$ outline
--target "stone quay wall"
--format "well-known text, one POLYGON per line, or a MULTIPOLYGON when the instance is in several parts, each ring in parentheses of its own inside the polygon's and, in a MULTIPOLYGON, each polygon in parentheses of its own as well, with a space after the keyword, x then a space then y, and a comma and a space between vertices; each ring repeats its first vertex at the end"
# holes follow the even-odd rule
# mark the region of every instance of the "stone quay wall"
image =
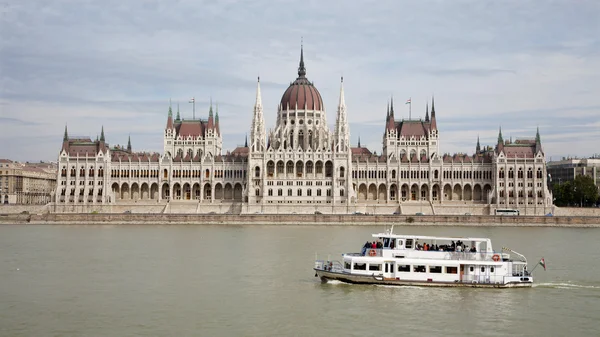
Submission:
POLYGON ((306 215, 302 214, 290 215, 255 214, 237 215, 215 214, 109 214, 72 213, 68 214, 47 213, 43 214, 0 214, 0 223, 9 224, 64 224, 73 225, 106 224, 124 225, 131 224, 175 224, 198 225, 330 225, 376 225, 457 226, 509 226, 574 227, 600 227, 600 217, 580 216, 501 216, 431 215, 417 216, 395 215, 330 215, 320 214, 306 215))

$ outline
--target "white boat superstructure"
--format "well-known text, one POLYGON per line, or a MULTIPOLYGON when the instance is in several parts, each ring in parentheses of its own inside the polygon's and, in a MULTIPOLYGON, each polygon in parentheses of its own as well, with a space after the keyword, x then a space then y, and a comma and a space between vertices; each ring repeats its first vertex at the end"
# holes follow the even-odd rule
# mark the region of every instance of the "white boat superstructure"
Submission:
POLYGON ((491 287, 532 287, 533 277, 527 270, 527 261, 524 256, 508 248, 504 248, 498 252, 494 252, 490 238, 448 237, 394 234, 391 228, 384 233, 372 234, 374 241, 368 241, 362 248, 361 253, 345 253, 342 261, 329 261, 317 260, 314 267, 316 274, 322 281, 335 280, 351 283, 365 283, 399 285, 447 286, 491 287))

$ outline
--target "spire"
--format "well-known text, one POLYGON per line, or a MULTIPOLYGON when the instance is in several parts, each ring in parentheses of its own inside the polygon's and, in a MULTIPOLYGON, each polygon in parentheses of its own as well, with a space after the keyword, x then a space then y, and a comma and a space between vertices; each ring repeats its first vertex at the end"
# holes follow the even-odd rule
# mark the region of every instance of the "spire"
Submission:
POLYGON ((431 117, 431 130, 437 130, 437 125, 435 111, 434 101, 434 97, 432 95, 432 100, 431 117))
POLYGON ((168 117, 172 117, 172 111, 171 102, 171 98, 169 104, 168 117))
POLYGON ((100 141, 104 142, 105 140, 105 138, 103 126, 102 127, 101 132, 100 141))
POLYGON ((390 116, 390 105, 388 101, 387 106, 386 121, 388 121, 390 116))
POLYGON ((498 143, 498 144, 502 144, 504 143, 502 134, 501 127, 499 127, 498 143))
POLYGON ((248 145, 248 135, 246 134, 244 147, 246 147, 247 149, 248 145))
POLYGON ((361 146, 360 135, 358 138, 358 148, 362 147, 361 146))
POLYGON ((429 114, 428 103, 426 103, 426 111, 425 120, 426 122, 429 121, 429 114))
POLYGON ((263 114, 262 99, 260 84, 260 77, 257 77, 257 83, 255 103, 253 111, 253 117, 251 126, 250 139, 250 152, 261 152, 268 148, 266 140, 265 125, 263 114))
POLYGON ((340 93, 339 102, 336 120, 335 129, 334 149, 338 152, 343 153, 350 151, 350 140, 349 129, 347 121, 345 97, 344 92, 343 77, 342 75, 340 85, 340 93))
POLYGON ((258 77, 257 80, 256 98, 255 103, 255 109, 259 107, 263 108, 262 107, 261 89, 260 86, 260 77, 258 77))
POLYGON ((390 110, 390 118, 392 118, 393 120, 394 116, 393 100, 393 96, 391 97, 390 110))
POLYGON ((210 99, 209 117, 209 118, 213 117, 213 111, 212 100, 212 96, 210 99))
POLYGON ((479 134, 477 138, 476 150, 476 154, 480 153, 481 149, 480 145, 480 141, 479 134))
POLYGON ((67 125, 65 123, 65 129, 64 134, 63 141, 68 141, 69 138, 68 137, 67 125))
POLYGON ((218 103, 218 101, 216 105, 215 121, 215 125, 217 133, 220 134, 219 120, 218 103))
POLYGON ((131 139, 129 134, 128 141, 127 150, 131 152, 132 148, 131 143, 131 139))
POLYGON ((346 105, 345 102, 344 90, 343 83, 343 77, 342 75, 341 80, 340 95, 339 102, 339 106, 342 107, 343 105, 344 109, 346 105))
POLYGON ((306 71, 304 63, 303 54, 303 43, 301 39, 301 53, 299 66, 298 70, 298 74, 299 78, 304 78, 306 74, 306 71))
POLYGON ((536 132, 536 139, 535 137, 536 143, 541 143, 541 140, 539 131, 539 127, 538 125, 536 132))
POLYGON ((176 121, 180 121, 181 117, 180 119, 179 103, 177 105, 177 110, 176 121))

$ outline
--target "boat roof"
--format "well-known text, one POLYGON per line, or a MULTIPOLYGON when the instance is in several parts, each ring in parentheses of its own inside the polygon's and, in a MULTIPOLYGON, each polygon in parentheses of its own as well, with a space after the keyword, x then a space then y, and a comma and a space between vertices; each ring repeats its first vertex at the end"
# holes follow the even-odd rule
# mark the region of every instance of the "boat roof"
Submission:
POLYGON ((400 238, 404 239, 427 240, 439 240, 456 241, 460 240, 461 241, 468 241, 485 242, 491 240, 488 238, 484 238, 462 237, 448 237, 436 236, 414 235, 405 235, 385 233, 379 233, 377 234, 372 234, 372 237, 376 238, 385 237, 400 238))

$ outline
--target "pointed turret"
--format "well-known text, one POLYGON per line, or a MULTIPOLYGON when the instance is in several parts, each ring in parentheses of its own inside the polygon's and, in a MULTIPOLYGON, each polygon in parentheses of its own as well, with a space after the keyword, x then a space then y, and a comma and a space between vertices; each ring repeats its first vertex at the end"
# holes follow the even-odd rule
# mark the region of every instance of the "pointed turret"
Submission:
POLYGON ((170 102, 168 113, 168 117, 167 122, 166 129, 173 129, 173 117, 171 104, 170 102))
POLYGON ((499 131, 497 144, 497 148, 498 152, 504 151, 503 150, 504 146, 504 142, 502 134, 501 127, 499 127, 499 131))
POLYGON ((67 126, 65 123, 65 127, 63 139, 62 150, 60 151, 64 151, 63 150, 68 152, 69 144, 69 140, 67 128, 67 126))
POLYGON ((180 122, 179 121, 181 120, 179 108, 179 104, 178 102, 178 107, 176 117, 176 121, 180 122))
POLYGON ((540 134, 539 132, 539 128, 538 126, 536 131, 535 146, 535 150, 536 154, 542 151, 541 140, 540 134))
POLYGON ((105 142, 105 137, 103 125, 101 129, 100 141, 105 142))
POLYGON ((429 115, 428 102, 426 105, 426 110, 425 121, 428 122, 429 120, 429 115))
POLYGON ((131 152, 132 150, 131 142, 131 138, 129 134, 128 140, 127 151, 131 152))
POLYGON ((479 134, 477 138, 476 150, 476 154, 479 154, 481 150, 480 141, 479 134))
POLYGON ((214 120, 213 108, 212 103, 212 97, 210 100, 209 114, 208 121, 207 125, 208 129, 214 129, 215 125, 214 120))
POLYGON ((437 130, 437 126, 435 108, 434 102, 434 98, 432 95, 432 100, 431 117, 431 129, 433 130, 437 130))
POLYGON ((219 117, 218 106, 218 102, 216 105, 215 122, 215 126, 217 134, 220 134, 219 117))
POLYGON ((395 122, 394 113, 393 102, 393 98, 392 96, 390 102, 389 106, 389 110, 388 117, 386 121, 386 131, 390 131, 395 129, 395 122))
POLYGON ((360 136, 358 138, 358 148, 362 147, 361 146, 361 143, 360 136))
POLYGON ((350 151, 349 142, 349 132, 347 118, 345 98, 344 91, 343 81, 343 77, 341 77, 340 92, 336 121, 334 137, 334 149, 338 152, 346 152, 350 151))
POLYGON ((248 138, 247 134, 246 134, 244 146, 245 147, 247 148, 248 146, 248 138))
POLYGON ((250 143, 251 151, 255 152, 259 152, 264 151, 267 145, 266 140, 265 123, 263 115, 263 110, 261 93, 260 82, 260 76, 257 79, 257 85, 255 103, 253 111, 253 116, 251 128, 250 139, 250 143))

